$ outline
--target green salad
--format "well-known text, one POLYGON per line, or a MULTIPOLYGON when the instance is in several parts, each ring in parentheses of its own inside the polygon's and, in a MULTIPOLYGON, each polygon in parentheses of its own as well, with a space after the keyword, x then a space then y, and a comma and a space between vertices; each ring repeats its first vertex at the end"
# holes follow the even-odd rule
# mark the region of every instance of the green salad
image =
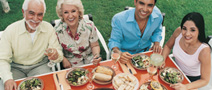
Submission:
POLYGON ((174 84, 182 81, 182 73, 181 75, 180 71, 177 70, 172 68, 165 68, 167 69, 163 69, 165 70, 161 72, 161 76, 164 78, 162 79, 169 83, 174 84))
POLYGON ((148 67, 147 66, 149 65, 149 59, 150 59, 148 56, 144 55, 137 55, 139 56, 134 56, 132 59, 132 64, 138 68, 144 69, 148 67))
POLYGON ((76 86, 78 85, 82 85, 82 84, 86 83, 87 79, 86 73, 88 73, 84 70, 80 70, 82 69, 78 68, 76 69, 75 69, 69 73, 67 78, 69 82, 70 83, 76 86))
POLYGON ((40 80, 36 78, 32 78, 32 79, 24 81, 20 86, 20 90, 41 90, 41 87, 42 85, 40 80))

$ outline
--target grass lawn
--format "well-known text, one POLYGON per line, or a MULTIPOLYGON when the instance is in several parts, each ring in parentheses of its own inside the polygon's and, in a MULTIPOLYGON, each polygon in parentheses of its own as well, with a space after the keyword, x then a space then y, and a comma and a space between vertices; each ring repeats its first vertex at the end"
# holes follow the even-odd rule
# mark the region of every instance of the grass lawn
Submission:
MULTIPOLYGON (((166 26, 166 37, 165 42, 169 39, 175 29, 179 26, 183 16, 190 12, 199 12, 204 16, 206 29, 206 35, 212 35, 212 31, 210 30, 212 27, 211 23, 212 23, 211 19, 212 15, 212 9, 211 11, 212 6, 210 5, 212 2, 211 0, 203 0, 205 1, 199 0, 157 0, 157 4, 156 4, 160 9, 160 10, 166 14, 165 17, 164 25, 166 26)), ((111 20, 113 16, 114 15, 119 12, 123 11, 125 6, 134 6, 134 0, 82 0, 85 10, 85 14, 89 13, 93 15, 94 22, 95 24, 102 34, 108 44, 108 39, 110 38, 111 28, 111 20)), ((2 7, 0 7, 0 18, 1 16, 0 23, 0 31, 5 29, 8 25, 14 22, 23 18, 22 12, 21 11, 23 0, 8 0, 10 5, 11 10, 8 14, 3 13, 2 7)), ((58 19, 58 18, 56 14, 55 8, 57 0, 45 0, 47 6, 47 10, 45 16, 44 15, 44 20, 50 22, 51 20, 58 19)), ((102 49, 101 47, 103 56, 105 55, 103 51, 103 47, 102 49)))

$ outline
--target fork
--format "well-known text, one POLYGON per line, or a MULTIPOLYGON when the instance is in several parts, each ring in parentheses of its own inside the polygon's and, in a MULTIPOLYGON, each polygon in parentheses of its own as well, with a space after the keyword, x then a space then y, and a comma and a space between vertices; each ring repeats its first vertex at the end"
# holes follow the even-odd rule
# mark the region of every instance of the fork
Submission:
POLYGON ((56 77, 61 90, 65 90, 63 88, 63 86, 59 81, 58 74, 56 72, 56 77))
POLYGON ((132 60, 135 64, 136 67, 140 65, 137 64, 138 61, 135 61, 133 58, 132 60))

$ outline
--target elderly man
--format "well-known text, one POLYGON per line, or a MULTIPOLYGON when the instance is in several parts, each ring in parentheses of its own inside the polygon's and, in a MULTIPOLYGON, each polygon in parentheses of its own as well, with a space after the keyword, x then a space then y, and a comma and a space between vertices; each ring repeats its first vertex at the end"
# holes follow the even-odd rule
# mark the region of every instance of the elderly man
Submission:
POLYGON ((5 90, 12 90, 17 88, 17 86, 14 80, 17 79, 40 74, 48 72, 52 72, 51 71, 50 67, 47 66, 48 60, 48 59, 53 61, 54 62, 60 62, 63 58, 62 49, 57 39, 54 28, 48 23, 44 21, 42 21, 43 19, 44 14, 46 10, 46 6, 44 0, 25 0, 22 7, 22 11, 23 13, 24 19, 21 20, 14 23, 13 23, 7 27, 2 35, 0 42, 0 76, 1 76, 4 83, 4 86, 5 90), (46 54, 44 55, 45 51, 50 49, 54 50, 52 54, 46 54), (44 56, 46 55, 49 57, 48 58, 44 56))
POLYGON ((156 0, 134 0, 134 2, 135 8, 121 12, 115 15, 112 20, 112 28, 111 37, 109 40, 109 45, 108 43, 109 48, 113 50, 116 49, 120 50, 121 55, 120 60, 123 63, 125 63, 132 58, 132 54, 143 52, 148 50, 151 49, 155 52, 159 52, 161 51, 161 47, 159 43, 162 38, 161 34, 162 30, 162 24, 163 18, 161 13, 159 9, 155 6, 156 2, 156 0), (153 42, 153 47, 150 48, 150 47, 153 42))

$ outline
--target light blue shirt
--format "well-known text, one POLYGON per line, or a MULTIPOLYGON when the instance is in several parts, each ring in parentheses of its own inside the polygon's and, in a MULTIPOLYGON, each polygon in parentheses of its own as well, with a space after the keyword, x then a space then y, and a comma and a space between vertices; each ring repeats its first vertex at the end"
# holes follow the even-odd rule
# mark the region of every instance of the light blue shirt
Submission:
POLYGON ((121 12, 115 15, 112 20, 112 29, 111 36, 109 40, 109 44, 108 45, 111 50, 113 47, 117 47, 123 52, 128 52, 132 54, 143 52, 145 49, 145 48, 149 49, 151 45, 151 43, 156 42, 160 42, 162 38, 161 34, 162 30, 162 24, 163 18, 161 13, 159 9, 155 6, 152 13, 149 18, 145 29, 142 38, 141 35, 142 35, 140 31, 139 27, 135 19, 135 9, 132 9, 121 12))

